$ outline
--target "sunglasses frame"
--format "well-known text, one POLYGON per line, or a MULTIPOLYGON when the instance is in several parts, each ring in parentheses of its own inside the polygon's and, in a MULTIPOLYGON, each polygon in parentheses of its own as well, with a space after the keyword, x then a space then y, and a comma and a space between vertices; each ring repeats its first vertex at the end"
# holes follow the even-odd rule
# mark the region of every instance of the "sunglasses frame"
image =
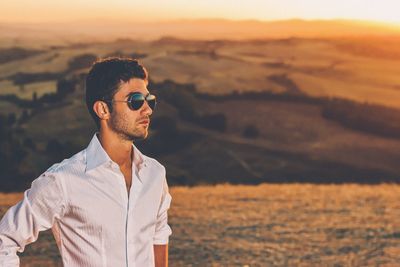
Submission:
POLYGON ((143 105, 145 101, 146 101, 151 110, 154 110, 156 106, 157 103, 156 98, 157 100, 156 96, 149 93, 146 95, 141 94, 143 93, 138 92, 134 92, 130 94, 129 93, 128 100, 107 100, 103 99, 103 101, 112 103, 113 102, 122 102, 127 103, 129 108, 132 110, 136 111, 140 109, 143 105), (143 102, 139 105, 141 106, 136 107, 134 106, 134 102, 143 102), (138 95, 143 99, 134 99, 134 97, 138 96, 138 95))

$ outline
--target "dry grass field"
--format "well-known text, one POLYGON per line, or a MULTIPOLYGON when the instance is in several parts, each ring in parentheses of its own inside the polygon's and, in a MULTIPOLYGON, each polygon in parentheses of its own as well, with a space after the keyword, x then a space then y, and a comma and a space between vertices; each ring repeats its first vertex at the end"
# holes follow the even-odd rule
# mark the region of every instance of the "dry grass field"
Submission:
MULTIPOLYGON (((173 234, 170 240, 170 266, 400 266, 400 185, 391 184, 369 185, 344 184, 340 185, 282 184, 283 185, 265 184, 254 186, 230 185, 188 187, 170 187, 173 200, 170 212, 170 224, 173 230, 173 234)), ((35 244, 28 246, 22 257, 21 262, 23 267, 44 266, 61 266, 58 253, 50 233, 46 231, 35 244)), ((1 212, 21 198, 22 194, 0 194, 1 212)))
MULTIPOLYGON (((145 56, 140 60, 150 71, 150 78, 157 82, 172 78, 175 82, 195 84, 200 92, 212 94, 227 94, 237 91, 301 92, 311 96, 328 96, 344 98, 360 102, 367 102, 399 108, 400 104, 399 77, 399 38, 317 39, 292 38, 279 40, 245 41, 230 41, 226 40, 206 41, 183 40, 166 38, 154 41, 120 41, 55 47, 51 49, 43 46, 44 52, 25 59, 0 64, 0 94, 5 94, 16 90, 15 86, 6 79, 17 72, 35 73, 46 72, 61 72, 66 70, 70 59, 81 54, 92 53, 99 57, 106 57, 112 55, 124 55, 141 54, 145 56)), ((45 91, 52 91, 48 84, 40 86, 39 94, 45 91)))

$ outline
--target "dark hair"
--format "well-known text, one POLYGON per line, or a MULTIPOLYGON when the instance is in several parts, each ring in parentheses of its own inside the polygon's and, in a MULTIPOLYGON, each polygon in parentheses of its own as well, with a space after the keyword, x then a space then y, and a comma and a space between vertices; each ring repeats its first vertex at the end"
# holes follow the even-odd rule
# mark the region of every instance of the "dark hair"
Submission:
MULTIPOLYGON (((92 66, 86 78, 86 103, 89 113, 93 118, 98 128, 100 128, 100 121, 93 109, 93 106, 96 101, 103 100, 112 100, 113 97, 118 90, 122 82, 127 82, 133 78, 139 78, 144 80, 148 80, 148 74, 146 70, 137 60, 126 58, 114 58, 108 58, 96 61, 92 66)), ((107 105, 112 113, 112 107, 108 102, 107 105)))

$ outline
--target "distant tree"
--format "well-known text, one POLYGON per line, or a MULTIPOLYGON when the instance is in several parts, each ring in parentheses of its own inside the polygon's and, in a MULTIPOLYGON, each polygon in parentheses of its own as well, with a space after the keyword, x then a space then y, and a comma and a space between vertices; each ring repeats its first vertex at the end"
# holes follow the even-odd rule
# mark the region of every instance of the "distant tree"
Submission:
POLYGON ((247 125, 244 130, 243 132, 243 136, 247 138, 257 138, 259 136, 259 132, 258 128, 253 125, 247 125))
POLYGON ((40 105, 41 104, 38 98, 37 92, 35 90, 32 95, 32 99, 31 104, 32 108, 38 108, 40 105))
POLYGON ((61 79, 57 81, 57 94, 61 95, 59 96, 64 96, 68 94, 73 92, 75 89, 75 81, 71 80, 63 79, 61 79))
POLYGON ((33 73, 17 72, 17 73, 8 77, 8 79, 12 80, 15 85, 19 85, 20 86, 20 90, 24 90, 23 85, 36 82, 53 80, 57 79, 62 76, 62 73, 44 72, 33 73))
POLYGON ((147 57, 149 55, 145 53, 135 52, 133 54, 132 52, 129 56, 132 58, 137 59, 142 59, 147 57))
POLYGON ((350 100, 338 99, 332 99, 323 106, 322 113, 324 118, 336 121, 340 123, 344 126, 353 129, 382 136, 394 138, 400 138, 400 111, 399 109, 382 106, 374 104, 354 102, 350 100))
POLYGON ((42 53, 45 51, 37 50, 29 50, 18 47, 12 47, 10 48, 0 49, 0 64, 1 64, 16 60, 27 58, 40 53, 42 53))
POLYGON ((37 102, 38 96, 37 98, 37 93, 35 90, 32 95, 32 100, 33 102, 37 102))
POLYGON ((87 53, 88 54, 83 54, 75 57, 71 60, 68 63, 68 71, 73 71, 81 69, 84 69, 89 67, 97 60, 97 56, 93 54, 87 53))
POLYGON ((40 100, 41 103, 56 103, 62 101, 63 97, 61 94, 55 93, 46 93, 42 95, 39 100, 40 100))

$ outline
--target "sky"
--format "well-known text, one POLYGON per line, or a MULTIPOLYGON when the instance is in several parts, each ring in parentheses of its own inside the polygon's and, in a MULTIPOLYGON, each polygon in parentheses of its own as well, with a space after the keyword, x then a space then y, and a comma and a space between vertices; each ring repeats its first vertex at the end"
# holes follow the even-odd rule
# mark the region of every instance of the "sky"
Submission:
POLYGON ((394 0, 200 0, 149 0, 143 1, 123 0, 0 0, 0 21, 15 22, 38 22, 104 19, 152 22, 181 19, 216 18, 239 20, 260 20, 264 21, 290 19, 296 18, 309 20, 318 19, 345 19, 368 20, 400 24, 400 0, 394 0))

